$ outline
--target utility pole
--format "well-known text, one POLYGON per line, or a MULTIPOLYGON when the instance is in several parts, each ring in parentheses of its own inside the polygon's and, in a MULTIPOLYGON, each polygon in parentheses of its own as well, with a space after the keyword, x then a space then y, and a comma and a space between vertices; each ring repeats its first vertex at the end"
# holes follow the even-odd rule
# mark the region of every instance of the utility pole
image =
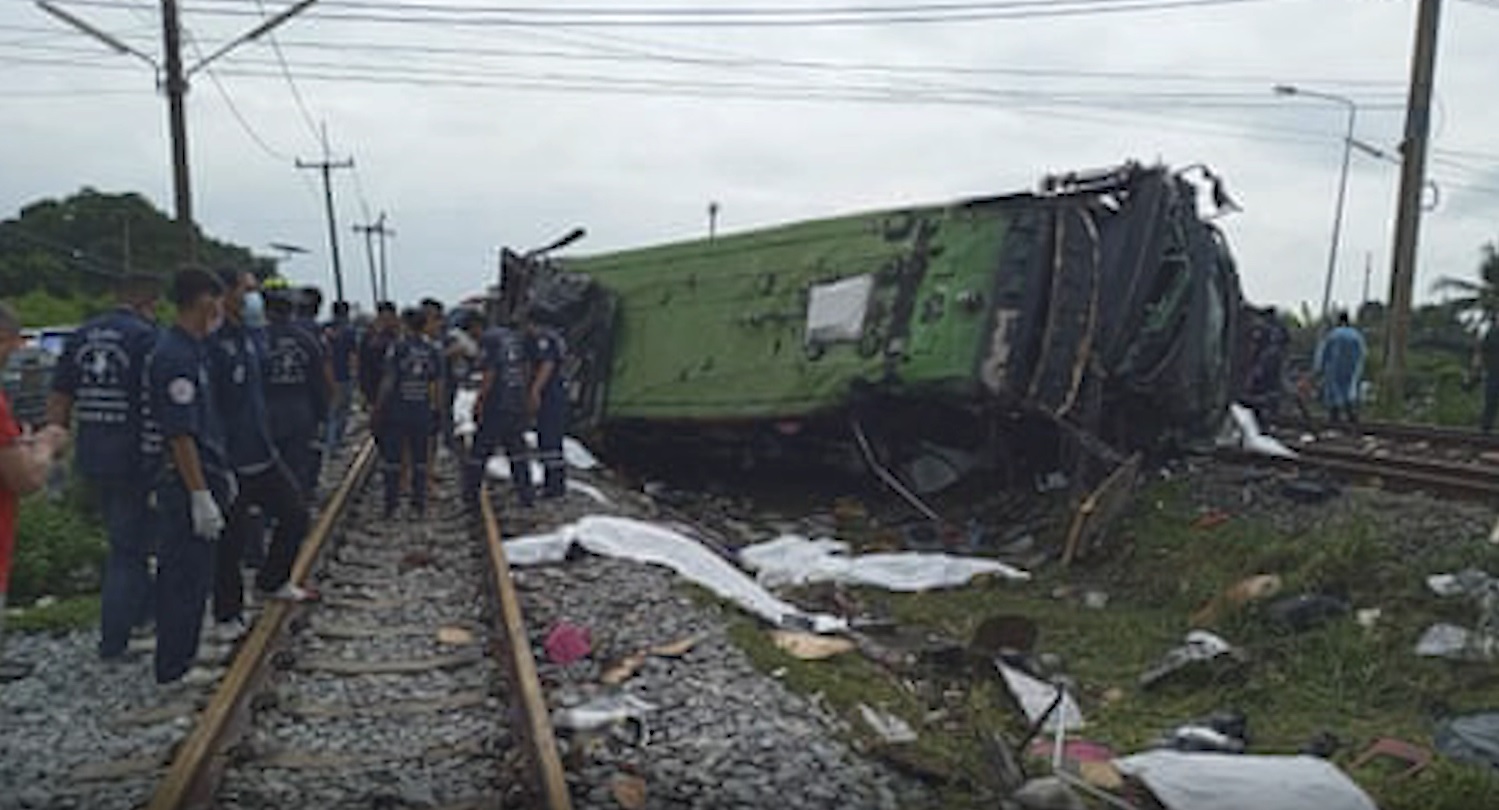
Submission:
POLYGON ((1370 303, 1371 283, 1373 267, 1372 258, 1372 251, 1366 253, 1366 262, 1364 276, 1363 290, 1360 311, 1370 303))
POLYGON ((1420 0, 1404 137, 1401 147, 1402 169, 1390 284, 1389 307, 1385 340, 1385 371, 1383 390, 1385 401, 1398 409, 1404 401, 1406 354, 1425 176, 1425 167, 1441 1, 1437 0, 1420 0))
POLYGON ((386 213, 382 211, 374 226, 374 232, 378 239, 379 293, 381 300, 389 300, 386 242, 387 237, 394 237, 397 233, 386 225, 386 213))
POLYGON ((162 16, 165 70, 164 89, 167 95, 172 159, 175 212, 176 221, 185 238, 188 260, 195 263, 197 257, 197 239, 192 210, 185 109, 185 95, 188 87, 181 59, 180 24, 176 0, 162 0, 162 16))
POLYGON ((720 208, 718 201, 711 201, 708 206, 709 225, 708 232, 708 236, 709 240, 713 240, 716 236, 716 229, 717 219, 720 208))
POLYGON ((301 0, 290 7, 268 18, 252 29, 230 40, 216 51, 185 70, 181 58, 181 28, 177 0, 162 0, 163 64, 158 64, 154 58, 47 0, 35 0, 37 6, 51 16, 98 41, 118 53, 135 57, 149 64, 162 80, 161 88, 167 94, 173 177, 175 221, 182 230, 189 261, 195 261, 197 256, 197 232, 193 220, 186 125, 185 102, 189 77, 237 47, 260 37, 310 7, 317 0, 301 0))
POLYGON ((325 210, 329 235, 331 263, 335 286, 335 301, 346 301, 343 284, 336 217, 333 201, 331 178, 331 172, 336 169, 352 169, 354 165, 352 158, 341 161, 330 161, 325 125, 323 131, 323 159, 319 161, 304 161, 298 158, 296 165, 298 169, 315 169, 320 171, 324 188, 325 210))
POLYGON ((373 236, 376 230, 376 225, 362 225, 356 224, 352 227, 356 233, 363 233, 365 241, 372 301, 372 311, 378 308, 378 304, 382 297, 380 287, 377 280, 375 259, 373 243, 373 236))

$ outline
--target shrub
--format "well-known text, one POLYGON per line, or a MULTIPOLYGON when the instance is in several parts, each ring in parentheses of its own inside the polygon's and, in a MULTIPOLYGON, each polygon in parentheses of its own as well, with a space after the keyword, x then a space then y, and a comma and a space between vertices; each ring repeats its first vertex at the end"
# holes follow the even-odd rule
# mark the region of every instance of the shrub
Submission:
POLYGON ((63 597, 98 592, 107 545, 102 527, 78 506, 75 498, 56 500, 45 497, 32 497, 21 504, 8 600, 12 606, 22 606, 43 595, 63 597))

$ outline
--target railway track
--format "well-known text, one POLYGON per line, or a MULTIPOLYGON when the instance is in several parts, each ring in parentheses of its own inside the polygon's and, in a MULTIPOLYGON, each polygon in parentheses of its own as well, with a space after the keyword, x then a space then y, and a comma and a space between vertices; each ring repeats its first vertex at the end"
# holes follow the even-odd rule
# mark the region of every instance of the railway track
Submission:
POLYGON ((314 605, 268 604, 150 798, 150 810, 204 807, 237 808, 523 807, 570 808, 568 792, 504 553, 497 516, 486 495, 478 521, 460 510, 452 470, 435 487, 427 521, 383 520, 378 487, 371 484, 375 455, 372 443, 365 441, 305 542, 293 573, 294 580, 316 582, 324 598, 314 605))
POLYGON ((1441 497, 1499 503, 1499 437, 1465 429, 1428 425, 1368 421, 1352 431, 1321 425, 1315 434, 1288 426, 1280 426, 1272 433, 1300 456, 1296 462, 1282 462, 1292 466, 1309 466, 1323 469, 1340 477, 1393 490, 1427 492, 1441 497))

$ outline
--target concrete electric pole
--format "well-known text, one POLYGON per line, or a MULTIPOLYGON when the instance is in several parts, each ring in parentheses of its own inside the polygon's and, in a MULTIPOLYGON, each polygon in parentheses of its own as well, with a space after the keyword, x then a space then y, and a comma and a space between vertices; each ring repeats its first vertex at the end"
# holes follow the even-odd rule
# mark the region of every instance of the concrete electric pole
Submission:
POLYGON ((331 263, 335 286, 335 301, 347 301, 344 292, 336 217, 331 182, 331 172, 336 169, 352 169, 354 165, 352 158, 341 161, 330 160, 325 126, 323 132, 323 159, 319 161, 304 161, 298 158, 296 165, 298 169, 315 169, 320 171, 323 183, 325 208, 329 237, 331 263))
POLYGON ((1423 193, 1440 10, 1441 0, 1420 0, 1404 136, 1401 146, 1402 168, 1390 282, 1389 308, 1384 349, 1385 369, 1383 383, 1384 401, 1397 410, 1404 401, 1406 360, 1423 193))
POLYGON ((163 64, 158 64, 155 58, 129 45, 47 0, 36 0, 36 5, 46 13, 100 42, 118 53, 133 56, 147 62, 162 79, 162 87, 167 97, 172 161, 175 221, 182 230, 189 261, 195 261, 197 256, 197 232, 193 218, 189 167, 185 101, 189 77, 237 47, 260 37, 310 7, 317 0, 302 0, 230 41, 189 68, 184 69, 181 58, 181 28, 177 0, 162 0, 163 64))
POLYGON ((388 280, 386 268, 385 240, 387 236, 395 236, 394 231, 386 227, 386 216, 383 211, 379 218, 371 224, 354 226, 355 232, 364 234, 365 239, 372 299, 376 308, 381 300, 388 300, 388 280), (379 237, 379 256, 377 265, 374 238, 379 237))

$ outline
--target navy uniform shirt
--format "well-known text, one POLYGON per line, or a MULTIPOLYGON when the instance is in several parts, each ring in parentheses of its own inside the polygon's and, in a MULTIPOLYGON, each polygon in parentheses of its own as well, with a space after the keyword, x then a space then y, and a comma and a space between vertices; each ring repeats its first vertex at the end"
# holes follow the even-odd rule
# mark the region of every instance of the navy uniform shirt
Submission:
POLYGON ((148 397, 152 418, 163 439, 169 440, 179 435, 194 438, 206 481, 221 501, 226 503, 231 488, 225 428, 216 400, 208 345, 176 325, 161 333, 148 362, 148 397))
POLYGON ((292 323, 271 323, 267 329, 268 352, 266 358, 265 389, 266 404, 272 438, 279 439, 304 435, 316 430, 316 424, 327 416, 327 395, 323 369, 324 360, 321 345, 313 335, 292 323))
POLYGON ((270 468, 276 458, 269 433, 263 379, 263 351, 248 328, 225 320, 223 325, 207 339, 213 385, 227 440, 228 458, 234 471, 251 474, 270 468))
POLYGON ((80 474, 91 477, 141 476, 147 473, 141 451, 142 418, 146 361, 157 340, 157 328, 131 310, 120 308, 87 322, 70 336, 55 368, 51 389, 72 397, 77 427, 75 464, 80 474))
POLYGON ((330 357, 334 382, 343 383, 350 381, 352 368, 351 358, 356 351, 356 337, 354 327, 346 321, 341 322, 336 320, 328 323, 323 332, 325 345, 330 357))
POLYGON ((384 373, 391 386, 385 406, 391 418, 404 422, 413 422, 427 419, 431 412, 431 384, 441 378, 441 355, 424 336, 408 336, 392 344, 387 352, 384 365, 384 373))
POLYGON ((484 332, 481 342, 484 369, 494 373, 493 383, 487 395, 485 406, 488 411, 525 411, 529 375, 524 342, 518 333, 508 327, 494 327, 484 332))
POLYGON ((551 328, 541 327, 533 334, 527 336, 526 345, 527 360, 534 369, 544 362, 552 362, 555 367, 541 394, 544 400, 562 397, 565 393, 563 361, 566 351, 565 342, 561 335, 551 328))

